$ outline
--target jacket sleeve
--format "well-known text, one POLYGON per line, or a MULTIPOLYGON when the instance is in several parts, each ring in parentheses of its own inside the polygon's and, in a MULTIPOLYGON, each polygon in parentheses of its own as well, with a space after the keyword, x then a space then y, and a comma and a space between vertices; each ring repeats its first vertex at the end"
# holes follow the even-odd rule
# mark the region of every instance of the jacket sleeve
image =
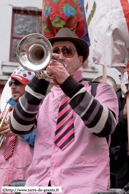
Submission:
POLYGON ((40 104, 43 98, 46 93, 49 84, 50 83, 43 79, 38 80, 36 77, 34 77, 25 88, 26 92, 25 93, 22 97, 20 97, 15 106, 11 114, 10 121, 10 128, 14 133, 23 135, 31 133, 36 127, 37 123, 36 115, 38 114, 40 104))
POLYGON ((116 126, 118 118, 118 102, 117 97, 115 92, 109 84, 100 83, 99 85, 101 85, 101 89, 96 91, 96 96, 95 98, 90 94, 87 92, 87 88, 82 84, 77 81, 71 76, 69 76, 65 82, 61 85, 61 87, 65 94, 70 97, 70 101, 69 102, 72 108, 81 118, 84 122, 85 124, 88 128, 90 132, 100 137, 106 137, 110 135, 114 130, 116 126))

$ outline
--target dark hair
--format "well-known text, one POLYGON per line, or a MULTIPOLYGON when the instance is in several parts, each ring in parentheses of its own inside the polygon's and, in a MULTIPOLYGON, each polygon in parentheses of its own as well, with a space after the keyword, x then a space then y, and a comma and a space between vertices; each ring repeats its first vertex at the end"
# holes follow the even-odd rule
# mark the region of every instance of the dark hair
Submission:
POLYGON ((75 45, 78 55, 79 56, 83 56, 83 53, 82 55, 81 48, 80 50, 74 42, 73 44, 75 45))

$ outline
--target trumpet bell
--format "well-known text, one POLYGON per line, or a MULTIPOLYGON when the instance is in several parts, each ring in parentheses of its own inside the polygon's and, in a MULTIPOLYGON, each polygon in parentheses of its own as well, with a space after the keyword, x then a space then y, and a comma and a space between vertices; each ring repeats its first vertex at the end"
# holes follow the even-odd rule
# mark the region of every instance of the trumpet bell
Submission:
POLYGON ((39 71, 46 68, 46 67, 49 63, 51 59, 52 55, 52 46, 48 39, 42 35, 37 33, 32 33, 22 38, 19 43, 17 49, 17 54, 19 62, 24 69, 32 71, 39 71))

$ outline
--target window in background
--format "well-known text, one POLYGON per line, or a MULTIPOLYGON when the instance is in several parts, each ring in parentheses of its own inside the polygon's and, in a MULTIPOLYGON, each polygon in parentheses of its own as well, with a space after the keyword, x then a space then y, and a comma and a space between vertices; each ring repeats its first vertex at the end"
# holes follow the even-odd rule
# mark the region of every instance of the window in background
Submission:
POLYGON ((29 10, 17 9, 13 9, 12 18, 12 23, 11 36, 10 53, 10 61, 15 62, 17 62, 16 49, 18 44, 20 40, 21 39, 25 36, 32 33, 38 33, 42 34, 42 11, 33 9, 32 8, 29 10))

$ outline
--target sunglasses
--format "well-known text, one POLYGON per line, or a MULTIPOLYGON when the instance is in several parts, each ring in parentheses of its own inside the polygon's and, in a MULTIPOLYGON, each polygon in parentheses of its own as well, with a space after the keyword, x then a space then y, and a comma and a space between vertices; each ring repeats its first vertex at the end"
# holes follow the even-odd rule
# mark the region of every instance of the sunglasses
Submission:
POLYGON ((53 47, 53 53, 60 54, 60 52, 62 52, 64 57, 68 58, 72 58, 74 56, 75 52, 76 51, 78 51, 71 46, 62 46, 64 47, 59 48, 61 47, 53 47))
POLYGON ((13 83, 17 86, 18 85, 22 85, 22 83, 17 80, 11 80, 9 83, 9 87, 11 87, 13 83))

